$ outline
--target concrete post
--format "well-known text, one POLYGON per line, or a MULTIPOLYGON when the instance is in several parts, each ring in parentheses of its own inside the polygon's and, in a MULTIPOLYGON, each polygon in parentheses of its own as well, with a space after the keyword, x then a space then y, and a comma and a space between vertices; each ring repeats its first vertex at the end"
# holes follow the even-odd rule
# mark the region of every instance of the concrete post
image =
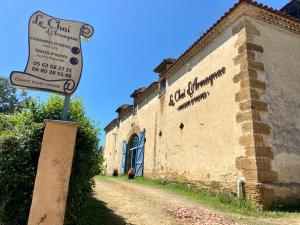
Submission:
POLYGON ((76 138, 77 127, 76 123, 61 121, 53 121, 49 120, 44 122, 47 124, 44 132, 42 147, 38 164, 38 169, 34 189, 32 202, 29 216, 28 225, 63 225, 64 221, 64 216, 69 184, 69 179, 71 171, 74 150, 76 138))

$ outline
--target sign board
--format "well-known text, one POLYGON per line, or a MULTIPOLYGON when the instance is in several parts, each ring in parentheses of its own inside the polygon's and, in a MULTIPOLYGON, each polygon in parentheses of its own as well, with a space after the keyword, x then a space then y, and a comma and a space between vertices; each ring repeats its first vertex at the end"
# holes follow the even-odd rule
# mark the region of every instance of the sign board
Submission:
POLYGON ((76 89, 80 80, 82 69, 82 52, 80 38, 90 38, 93 34, 93 26, 84 23, 68 20, 59 19, 45 14, 45 13, 38 11, 31 16, 29 22, 29 54, 27 64, 24 72, 13 71, 10 76, 11 83, 16 86, 24 87, 58 93, 66 95, 71 95, 76 89))
POLYGON ((226 67, 222 67, 222 68, 200 80, 198 80, 198 77, 195 77, 193 81, 189 81, 186 89, 179 89, 174 92, 174 93, 170 94, 169 107, 173 107, 182 100, 189 96, 189 100, 185 101, 184 103, 180 103, 180 104, 177 108, 178 112, 189 107, 208 98, 210 94, 210 92, 209 91, 205 91, 201 93, 197 93, 199 89, 200 90, 201 90, 208 85, 213 86, 215 81, 221 77, 226 74, 226 67))

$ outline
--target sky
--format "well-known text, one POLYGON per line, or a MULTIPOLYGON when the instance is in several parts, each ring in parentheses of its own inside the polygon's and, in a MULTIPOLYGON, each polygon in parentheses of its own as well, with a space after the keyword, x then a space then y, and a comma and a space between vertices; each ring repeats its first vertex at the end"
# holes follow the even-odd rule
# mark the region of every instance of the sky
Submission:
MULTIPOLYGON (((137 88, 147 86, 158 79, 158 75, 152 71, 160 63, 163 58, 177 58, 232 6, 237 1, 233 0, 87 0, 83 1, 75 0, 2 0, 0 18, 2 25, 0 40, 0 75, 8 78, 11 71, 24 71, 27 62, 28 52, 28 32, 27 28, 29 18, 34 12, 39 10, 47 14, 58 18, 74 20, 90 24, 94 27, 95 33, 89 41, 82 43, 83 60, 84 64, 80 83, 74 95, 79 96, 83 98, 87 115, 92 119, 100 123, 101 141, 103 145, 104 133, 103 128, 118 115, 114 111, 121 105, 127 103, 132 104, 133 100, 129 95, 137 88)), ((289 0, 260 0, 259 2, 279 10, 289 0)), ((28 91, 30 96, 39 97, 43 102, 48 99, 51 93, 36 91, 28 91)))

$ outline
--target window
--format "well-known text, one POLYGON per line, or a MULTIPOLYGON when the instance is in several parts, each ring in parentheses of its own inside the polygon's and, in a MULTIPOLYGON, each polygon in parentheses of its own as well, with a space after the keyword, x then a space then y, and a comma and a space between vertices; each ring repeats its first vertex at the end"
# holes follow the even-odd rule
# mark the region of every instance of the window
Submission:
POLYGON ((166 79, 163 79, 160 83, 160 95, 164 95, 166 92, 166 79))
POLYGON ((134 100, 133 109, 133 114, 134 116, 137 112, 137 110, 138 106, 136 102, 134 100))
POLYGON ((138 146, 139 138, 135 133, 130 139, 127 149, 126 155, 125 172, 127 173, 130 168, 134 168, 135 170, 136 162, 136 157, 138 146))

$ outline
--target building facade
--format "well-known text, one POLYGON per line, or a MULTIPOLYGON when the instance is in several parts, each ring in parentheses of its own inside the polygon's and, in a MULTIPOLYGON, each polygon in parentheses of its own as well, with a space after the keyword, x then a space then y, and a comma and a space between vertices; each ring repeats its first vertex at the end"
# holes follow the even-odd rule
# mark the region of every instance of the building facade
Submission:
POLYGON ((107 174, 111 174, 115 168, 124 174, 130 168, 134 168, 137 175, 143 175, 147 177, 172 179, 190 183, 199 188, 210 188, 230 191, 240 195, 240 191, 257 202, 264 208, 269 208, 278 200, 285 201, 291 204, 300 202, 300 65, 300 20, 288 14, 298 5, 298 0, 292 1, 279 11, 249 0, 243 0, 236 4, 201 37, 177 59, 165 59, 154 70, 159 76, 159 80, 144 88, 139 88, 132 93, 133 103, 120 106, 116 111, 119 116, 105 127, 106 136, 104 154, 107 174))

